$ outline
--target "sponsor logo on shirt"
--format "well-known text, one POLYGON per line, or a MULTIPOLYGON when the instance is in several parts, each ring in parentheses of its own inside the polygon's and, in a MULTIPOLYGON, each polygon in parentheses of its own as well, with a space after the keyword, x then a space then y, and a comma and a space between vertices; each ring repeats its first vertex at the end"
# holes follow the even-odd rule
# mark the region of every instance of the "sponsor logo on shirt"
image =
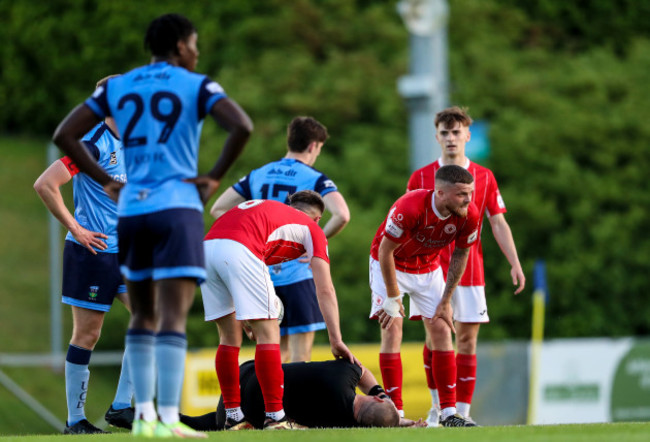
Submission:
POLYGON ((102 94, 104 90, 104 86, 101 86, 97 88, 92 95, 92 97, 96 99, 97 98, 102 94))
POLYGON ((333 181, 331 180, 325 180, 323 184, 325 188, 331 187, 335 187, 335 185, 333 181))
POLYGON ((476 230, 470 234, 467 240, 467 243, 470 244, 474 242, 475 242, 478 237, 478 230, 476 230))
POLYGON ((398 238, 400 238, 403 234, 404 230, 403 229, 393 222, 392 218, 388 218, 385 229, 386 233, 387 233, 393 237, 398 238))

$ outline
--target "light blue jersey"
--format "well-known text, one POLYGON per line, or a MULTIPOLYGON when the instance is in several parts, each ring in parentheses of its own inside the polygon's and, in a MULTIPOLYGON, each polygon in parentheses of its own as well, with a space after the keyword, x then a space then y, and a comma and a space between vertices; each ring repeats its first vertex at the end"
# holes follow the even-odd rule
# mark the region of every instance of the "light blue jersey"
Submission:
MULTIPOLYGON (((117 205, 104 191, 102 186, 84 173, 77 173, 78 169, 65 157, 63 161, 73 177, 73 197, 75 209, 74 216, 78 223, 87 230, 104 233, 109 237, 103 241, 109 246, 106 250, 95 249, 99 252, 112 253, 118 253, 117 230, 117 205)), ((100 123, 81 139, 92 155, 114 180, 126 183, 126 177, 122 143, 105 123, 100 123)), ((79 244, 69 231, 65 239, 79 244)))
POLYGON ((105 86, 97 88, 95 92, 85 103, 100 118, 113 116, 120 132, 124 146, 128 182, 121 191, 118 206, 119 217, 139 215, 171 209, 194 209, 202 212, 203 207, 196 185, 182 181, 197 176, 199 140, 204 118, 218 100, 227 97, 222 87, 205 76, 165 62, 159 62, 137 68, 125 74, 109 79, 105 86))
MULTIPOLYGON (((298 191, 305 190, 314 190, 322 196, 338 190, 336 186, 326 175, 296 159, 284 158, 278 161, 273 162, 251 172, 234 185, 233 189, 248 200, 255 199, 270 199, 288 204, 288 196, 298 191)), ((270 267, 271 278, 275 286, 282 286, 313 278, 309 263, 302 263, 297 260, 293 260, 276 265, 270 267)))

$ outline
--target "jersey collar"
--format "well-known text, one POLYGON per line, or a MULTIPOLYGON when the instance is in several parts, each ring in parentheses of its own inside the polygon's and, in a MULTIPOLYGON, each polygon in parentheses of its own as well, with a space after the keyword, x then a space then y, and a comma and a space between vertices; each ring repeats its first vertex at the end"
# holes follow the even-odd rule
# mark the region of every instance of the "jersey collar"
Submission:
MULTIPOLYGON (((462 167, 466 169, 468 169, 470 165, 470 161, 469 158, 466 157, 466 162, 462 167)), ((439 157, 438 162, 441 167, 446 165, 443 162, 443 161, 442 157, 439 157)))

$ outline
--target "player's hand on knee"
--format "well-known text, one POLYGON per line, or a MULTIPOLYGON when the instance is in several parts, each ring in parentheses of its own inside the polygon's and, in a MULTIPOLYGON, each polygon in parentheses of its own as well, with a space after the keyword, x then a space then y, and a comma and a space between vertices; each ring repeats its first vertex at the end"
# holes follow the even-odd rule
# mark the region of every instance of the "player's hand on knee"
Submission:
POLYGON ((453 322, 453 309, 449 303, 442 303, 438 305, 438 306, 434 315, 430 320, 432 323, 438 320, 443 320, 455 335, 456 331, 453 322))
POLYGON ((401 301, 401 296, 397 297, 387 297, 384 301, 382 307, 378 314, 379 321, 382 328, 387 329, 391 326, 395 318, 404 317, 405 315, 404 308, 401 301))

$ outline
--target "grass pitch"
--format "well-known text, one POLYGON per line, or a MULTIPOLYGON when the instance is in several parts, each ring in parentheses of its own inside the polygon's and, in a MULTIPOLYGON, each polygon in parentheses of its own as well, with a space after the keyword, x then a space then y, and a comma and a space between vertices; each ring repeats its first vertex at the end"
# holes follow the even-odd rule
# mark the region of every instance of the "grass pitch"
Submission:
MULTIPOLYGON (((211 440, 246 442, 272 441, 293 442, 330 442, 335 439, 347 442, 419 442, 425 439, 440 439, 446 442, 501 442, 505 440, 521 442, 551 441, 555 442, 574 441, 596 442, 603 441, 646 442, 650 433, 650 423, 618 423, 616 424, 597 424, 538 426, 506 426, 500 427, 416 429, 339 429, 266 432, 260 431, 220 432, 208 434, 211 440)), ((0 442, 10 441, 31 442, 46 442, 71 437, 60 435, 46 435, 42 436, 0 437, 0 442)), ((87 436, 83 439, 111 441, 133 441, 133 437, 125 432, 108 435, 87 436)))

